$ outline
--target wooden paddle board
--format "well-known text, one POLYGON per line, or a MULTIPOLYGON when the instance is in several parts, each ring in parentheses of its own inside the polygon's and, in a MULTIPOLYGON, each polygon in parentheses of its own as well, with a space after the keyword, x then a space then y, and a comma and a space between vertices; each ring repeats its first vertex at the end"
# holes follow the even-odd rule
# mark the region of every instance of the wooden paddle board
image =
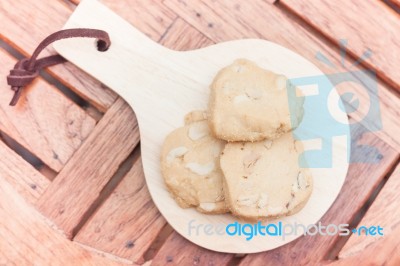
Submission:
MULTIPOLYGON (((225 226, 238 220, 230 214, 218 215, 208 215, 199 213, 193 209, 181 209, 168 192, 160 171, 160 152, 165 137, 173 130, 183 125, 184 115, 193 110, 206 110, 209 96, 209 86, 217 72, 222 68, 232 63, 235 59, 244 58, 254 61, 261 67, 293 78, 324 75, 319 69, 301 56, 275 43, 257 39, 248 39, 221 43, 197 50, 183 52, 170 50, 156 43, 100 3, 94 0, 84 0, 76 9, 64 28, 93 28, 105 30, 109 33, 113 45, 105 52, 100 52, 95 49, 95 41, 91 39, 71 39, 60 41, 54 45, 56 50, 67 59, 115 91, 129 103, 136 114, 140 130, 142 158, 146 181, 153 200, 164 217, 174 229, 187 239, 205 248, 221 252, 240 253, 253 253, 273 249, 294 240, 302 235, 291 235, 284 238, 273 236, 258 236, 248 241, 244 236, 232 236, 215 232, 217 225, 225 226), (206 225, 213 230, 213 234, 205 233, 206 225)), ((317 223, 335 200, 344 182, 348 167, 347 156, 348 150, 346 137, 333 138, 332 154, 333 158, 332 168, 311 168, 314 179, 314 190, 306 206, 298 214, 268 222, 286 224, 295 223, 307 225, 317 223)), ((346 114, 337 109, 333 110, 337 119, 348 123, 346 114)), ((306 148, 318 144, 318 140, 314 143, 305 143, 306 148)), ((340 99, 337 93, 334 89, 332 98, 340 99)), ((306 108, 305 113, 310 115, 306 108)))

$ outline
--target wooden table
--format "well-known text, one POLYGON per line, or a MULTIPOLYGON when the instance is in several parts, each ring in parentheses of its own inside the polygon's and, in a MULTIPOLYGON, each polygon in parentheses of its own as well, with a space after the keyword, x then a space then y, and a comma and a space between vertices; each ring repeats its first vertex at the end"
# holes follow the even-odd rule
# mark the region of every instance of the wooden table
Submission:
MULTIPOLYGON (((6 83, 6 76, 16 60, 29 55, 40 41, 49 34, 60 29, 73 11, 79 0, 28 1, 16 0, 0 0, 0 60, 1 64, 0 125, 0 265, 122 265, 126 264, 179 265, 306 265, 325 264, 356 265, 369 263, 373 265, 400 265, 400 181, 399 153, 400 149, 399 97, 400 83, 400 4, 399 0, 336 1, 304 0, 205 1, 174 0, 152 1, 139 0, 103 1, 108 6, 154 40, 168 47, 179 50, 189 50, 228 40, 252 37, 267 39, 292 49, 314 63, 328 74, 340 72, 372 69, 377 72, 382 130, 360 135, 362 124, 355 130, 359 143, 376 146, 381 153, 376 164, 352 163, 341 193, 331 208, 321 220, 322 224, 378 225, 384 228, 385 237, 357 236, 306 236, 278 249, 257 254, 224 254, 210 251, 190 243, 171 229, 153 204, 145 184, 142 170, 138 129, 134 113, 125 102, 110 90, 69 63, 47 69, 25 92, 17 107, 7 106, 12 94, 6 83), (342 65, 338 39, 347 39, 346 56, 342 65), (325 55, 336 68, 320 62, 316 57, 317 52, 325 55), (359 64, 352 65, 369 48, 373 55, 359 64)), ((353 90, 363 96, 363 86, 349 84, 353 90)), ((362 159, 366 155, 354 152, 351 158, 362 159)), ((358 120, 360 113, 350 113, 350 120, 358 120)))

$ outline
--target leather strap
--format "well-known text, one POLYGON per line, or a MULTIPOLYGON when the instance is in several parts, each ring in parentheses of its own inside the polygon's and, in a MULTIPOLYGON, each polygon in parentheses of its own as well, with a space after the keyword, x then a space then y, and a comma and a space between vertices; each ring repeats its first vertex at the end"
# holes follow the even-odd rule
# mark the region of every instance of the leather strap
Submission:
POLYGON ((10 103, 11 106, 15 106, 19 99, 23 88, 29 84, 38 76, 41 69, 54 65, 66 62, 66 59, 59 55, 52 55, 44 58, 36 59, 39 55, 47 46, 56 41, 69 38, 97 38, 97 49, 100 51, 105 51, 110 47, 111 43, 109 36, 105 31, 94 29, 76 28, 78 29, 67 29, 56 32, 50 35, 41 42, 35 50, 30 58, 26 58, 22 59, 15 64, 14 69, 12 69, 7 77, 7 82, 15 93, 10 103))

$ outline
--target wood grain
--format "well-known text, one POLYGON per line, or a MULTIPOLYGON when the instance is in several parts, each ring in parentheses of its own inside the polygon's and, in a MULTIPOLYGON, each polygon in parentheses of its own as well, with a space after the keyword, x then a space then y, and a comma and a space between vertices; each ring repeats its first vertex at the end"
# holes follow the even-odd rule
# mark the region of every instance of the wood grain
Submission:
MULTIPOLYGON (((13 189, 27 201, 31 204, 34 204, 50 183, 50 182, 46 177, 42 175, 35 169, 10 149, 0 140, 0 153, 3 159, 0 160, 0 184, 4 181, 12 185, 13 189)), ((2 198, 0 201, 4 201, 2 198)))
MULTIPOLYGON (((400 0, 388 0, 388 2, 389 2, 395 6, 395 7, 400 8, 400 0)), ((399 11, 398 9, 397 11, 399 11)))
MULTIPOLYGON (((379 163, 365 164, 351 164, 346 180, 341 192, 330 209, 321 220, 322 225, 347 223, 351 222, 374 191, 379 183, 386 175, 391 168, 397 163, 399 156, 398 152, 394 150, 382 141, 372 134, 365 134, 360 140, 362 144, 377 147, 383 157, 379 159, 379 163)), ((266 265, 315 265, 321 263, 325 256, 332 247, 340 238, 338 235, 330 236, 314 235, 316 236, 304 236, 289 244, 269 252, 248 255, 241 261, 240 265, 257 265, 261 264, 266 265)), ((364 158, 366 154, 362 153, 351 154, 354 160, 364 158)), ((358 134, 356 131, 352 133, 358 134)))
MULTIPOLYGON (((362 251, 373 244, 376 250, 383 247, 385 238, 391 237, 394 234, 398 236, 398 234, 394 232, 399 232, 400 218, 400 196, 398 192, 400 189, 400 165, 398 165, 396 169, 389 178, 384 187, 372 204, 368 211, 360 222, 358 226, 364 225, 365 226, 380 226, 383 228, 384 236, 380 236, 354 235, 350 237, 346 244, 341 250, 339 254, 339 259, 351 257, 364 252, 362 251)), ((400 245, 400 241, 398 241, 396 245, 400 245)), ((400 261, 400 256, 396 258, 400 261)))
MULTIPOLYGON (((102 0, 101 3, 105 5, 115 12, 120 16, 144 33, 150 38, 155 41, 158 41, 177 17, 175 13, 163 5, 162 1, 158 0, 121 0, 117 1, 111 0, 102 0)), ((82 0, 69 0, 78 5, 82 0)))
MULTIPOLYGON (((165 4, 173 10, 182 18, 216 43, 235 39, 250 38, 263 38, 280 44, 300 54, 312 62, 327 74, 332 74, 344 72, 361 70, 361 66, 351 67, 352 61, 346 57, 345 68, 342 67, 339 51, 317 38, 305 28, 301 26, 283 11, 275 6, 261 0, 247 1, 217 1, 211 2, 205 1, 165 0, 165 4), (333 63, 334 68, 320 62, 315 58, 318 52, 326 56, 333 63)), ((361 121, 367 128, 378 120, 382 121, 383 126, 382 130, 374 132, 377 136, 396 149, 400 151, 400 125, 398 121, 399 112, 392 106, 400 106, 400 98, 383 84, 378 82, 378 92, 380 103, 380 116, 375 115, 368 119, 361 121)), ((364 88, 351 82, 345 82, 345 86, 359 97, 361 102, 369 100, 364 88)), ((362 110, 349 114, 358 121, 364 116, 362 110)))
MULTIPOLYGON (((166 240, 152 261, 152 265, 187 265, 191 264, 198 265, 226 265, 233 257, 234 255, 214 252, 197 246, 191 243, 175 232, 174 232, 166 240)), ((192 50, 208 46, 214 43, 209 39, 182 19, 178 18, 165 34, 161 40, 160 43, 165 46, 177 50, 192 50)))
MULTIPOLYGON (((335 65, 339 65, 339 56, 338 52, 297 24, 296 20, 272 6, 264 5, 259 1, 254 1, 254 9, 260 10, 247 9, 242 6, 249 8, 248 3, 236 1, 217 3, 208 1, 204 3, 190 1, 182 1, 178 3, 170 0, 165 0, 168 7, 182 17, 176 20, 162 38, 161 42, 168 47, 185 50, 196 47, 196 42, 190 41, 197 38, 217 42, 232 39, 247 37, 262 37, 282 44, 298 52, 313 62, 318 64, 314 59, 315 51, 320 51, 328 56, 333 61, 335 65), (185 38, 186 31, 191 37, 185 38), (180 30, 180 27, 185 27, 185 30, 180 30), (165 37, 171 35, 170 39, 165 37)), ((8 264, 14 260, 16 264, 22 265, 30 263, 32 258, 47 264, 49 258, 54 258, 53 263, 62 260, 63 264, 70 262, 71 264, 90 263, 86 258, 87 254, 80 256, 84 259, 80 262, 74 254, 70 256, 70 245, 66 246, 66 252, 59 251, 66 243, 56 241, 48 242, 45 236, 58 239, 54 231, 39 232, 41 236, 34 234, 42 241, 32 240, 29 234, 31 229, 17 230, 24 232, 17 235, 9 235, 15 230, 15 226, 0 226, 0 234, 2 238, 8 240, 8 245, 0 241, 0 264, 8 264), (56 245, 53 257, 50 248, 45 251, 39 250, 39 255, 33 253, 31 249, 41 245, 47 246, 56 245), (16 246, 21 247, 21 254, 16 250, 16 246), (44 254, 42 259, 37 257, 44 254)), ((60 14, 58 8, 65 9, 64 3, 60 1, 52 1, 53 7, 46 3, 28 1, 13 7, 4 1, 0 0, 0 15, 9 29, 1 28, 0 33, 1 38, 11 44, 17 49, 25 54, 30 53, 37 43, 31 42, 31 50, 23 51, 21 43, 28 42, 32 38, 27 33, 32 23, 34 29, 33 36, 37 36, 41 30, 49 28, 53 25, 47 25, 48 21, 58 20, 47 14, 60 14), (17 25, 14 20, 10 20, 9 16, 20 14, 21 8, 23 17, 26 21, 17 25), (32 6, 45 6, 45 12, 32 6), (41 15, 33 17, 32 10, 41 15), (4 13, 5 4, 10 8, 4 13), (16 26, 21 29, 15 31, 16 26)), ((116 98, 115 94, 107 100, 103 97, 104 89, 108 94, 108 89, 101 88, 101 84, 70 64, 64 66, 57 66, 52 75, 58 78, 65 84, 70 87, 101 110, 106 112, 116 98)), ((190 243, 175 233, 169 240, 175 240, 171 243, 167 241, 162 250, 158 253, 153 265, 176 264, 181 261, 187 264, 201 264, 208 262, 208 258, 215 256, 215 261, 223 265, 227 263, 223 255, 205 250, 190 243)), ((370 263, 378 264, 399 265, 398 256, 392 256, 392 260, 386 254, 399 254, 397 233, 400 233, 397 226, 391 236, 368 246, 362 254, 352 253, 351 257, 344 258, 334 264, 354 265, 367 263, 364 258, 368 258, 370 263), (380 256, 375 256, 378 249, 380 256)), ((398 97, 379 84, 381 103, 381 111, 383 115, 384 131, 375 133, 399 152, 399 127, 397 122, 399 113, 395 111, 399 103, 398 97)), ((124 9, 129 10, 133 7, 126 5, 127 0, 111 2, 111 0, 105 0, 106 4, 110 5, 118 14, 125 12, 125 18, 129 20, 140 16, 144 20, 139 20, 133 24, 153 39, 157 40, 156 32, 161 33, 163 21, 149 13, 140 14, 141 10, 150 10, 155 13, 162 13, 165 8, 161 2, 151 1, 155 5, 150 7, 142 6, 138 13, 130 13, 124 9), (154 26, 143 26, 143 24, 150 25, 154 26)), ((377 182, 378 174, 380 179, 385 169, 378 169, 379 167, 388 168, 389 162, 381 163, 378 166, 362 170, 363 165, 352 167, 345 185, 351 185, 349 178, 356 178, 356 185, 346 189, 346 197, 361 202, 359 197, 365 198, 365 191, 361 191, 362 196, 356 196, 362 186, 361 178, 373 176, 372 184, 377 182), (357 175, 363 176, 357 179, 357 175)), ((296 246, 267 253, 265 259, 271 259, 269 263, 284 261, 287 254, 292 254, 297 259, 303 255, 308 256, 303 251, 300 255, 292 252, 298 249, 308 249, 312 239, 307 242, 300 239, 296 246)), ((12 193, 6 197, 1 192, 0 209, 1 217, 14 217, 16 213, 9 208, 8 212, 1 211, 1 202, 13 201, 14 194, 7 186, 6 191, 12 193)), ((340 206, 335 208, 340 220, 344 217, 349 217, 349 214, 341 214, 342 211, 347 212, 346 204, 341 197, 340 206)), ((384 145, 384 160, 394 160, 396 152, 384 145)), ((36 216, 30 213, 22 218, 18 214, 17 220, 27 221, 35 223, 34 231, 36 231, 36 216)), ((25 183, 12 184, 15 189, 22 185, 20 192, 29 200, 31 192, 25 192, 25 183)), ((7 168, 15 169, 13 162, 19 162, 13 158, 10 166, 10 162, 0 162, 0 169, 7 168)), ((266 263, 260 258, 243 261, 243 262, 266 263)), ((332 72, 329 68, 322 65, 317 65, 327 73, 332 72)), ((9 182, 22 180, 7 175, 9 182)), ((324 220, 328 221, 336 213, 330 212, 324 220)), ((334 22, 340 19, 340 15, 335 17, 329 22, 334 26, 334 22)), ((6 154, 5 158, 9 157, 0 144, 0 154, 6 154)), ((39 37, 33 37, 38 41, 51 31, 50 30, 39 37)), ((316 245, 310 247, 327 244, 318 240, 316 245)), ((116 241, 116 246, 109 247, 117 249, 121 242, 116 241)), ((381 15, 375 13, 373 19, 377 18, 381 19, 381 15)), ((364 31, 365 28, 363 24, 357 31, 364 31)), ((314 256, 322 257, 324 255, 313 252, 314 256)), ((353 206, 358 206, 362 203, 349 203, 353 206)), ((295 263, 307 261, 304 257, 295 263)), ((353 17, 358 19, 363 14, 357 14, 353 17)), ((35 201, 39 194, 33 196, 31 200, 35 201)), ((24 221, 18 227, 26 227, 24 221)), ((364 44, 369 44, 371 40, 365 40, 364 44)), ((101 265, 102 260, 93 264, 101 265)), ((101 208, 99 212, 108 213, 101 208)), ((345 64, 351 65, 348 59, 345 64)), ((63 17, 65 21, 69 13, 63 17)), ((330 14, 320 13, 325 16, 330 14)), ((60 27, 63 23, 56 24, 60 27)), ((263 0, 268 4, 269 0, 263 0)), ((344 256, 348 253, 340 253, 344 256)), ((329 240, 328 245, 333 243, 329 240)), ((0 179, 4 176, 0 174, 0 179)), ((19 204, 16 208, 20 209, 19 204)))
MULTIPOLYGON (((29 56, 40 42, 50 34, 61 29, 68 17, 72 14, 72 10, 60 0, 52 1, 30 1, 16 0, 14 1, 0 0, 0 11, 3 25, 7 25, 7 27, 1 27, 0 32, 0 38, 12 46, 25 56, 29 56), (36 11, 33 14, 32 10, 36 11)), ((101 85, 100 83, 71 64, 67 63, 46 69, 48 72, 69 88, 98 108, 104 112, 115 100, 117 95, 110 90, 101 85)), ((53 48, 47 48, 43 55, 54 53, 53 48)))
POLYGON ((175 50, 184 51, 197 49, 209 46, 210 45, 215 43, 208 38, 182 19, 178 18, 171 26, 163 36, 160 42, 164 46, 175 50))
MULTIPOLYGON (((238 58, 247 58, 256 62, 262 67, 290 77, 324 75, 315 66, 302 57, 276 44, 260 40, 243 40, 210 46, 202 49, 186 52, 172 51, 157 44, 96 0, 86 0, 79 5, 65 27, 96 27, 114 33, 113 48, 99 57, 97 52, 92 50, 90 40, 72 40, 59 43, 54 48, 63 56, 104 83, 117 92, 135 109, 140 129, 143 166, 147 185, 154 201, 160 211, 176 231, 194 243, 211 250, 234 253, 253 253, 273 249, 295 239, 296 235, 282 240, 263 238, 254 239, 250 246, 244 237, 237 237, 234 242, 229 235, 205 234, 190 234, 187 223, 195 218, 198 223, 228 224, 237 220, 231 215, 203 215, 191 209, 183 209, 178 206, 167 189, 160 170, 160 156, 162 144, 169 133, 183 125, 183 115, 198 108, 206 108, 209 96, 208 87, 212 79, 218 71, 238 58)), ((325 136, 323 141, 332 141, 332 167, 328 169, 311 169, 314 180, 314 193, 303 210, 293 216, 279 219, 284 225, 296 221, 308 224, 317 222, 330 207, 339 193, 344 182, 348 166, 346 152, 347 141, 342 137, 327 139, 325 136)), ((347 115, 339 110, 331 110, 332 116, 338 117, 347 124, 347 115)), ((320 106, 305 106, 305 113, 314 114, 313 108, 322 109, 325 102, 319 101, 320 106)), ((331 94, 339 98, 335 89, 331 94)))
POLYGON ((106 113, 96 126, 92 133, 70 160, 56 178, 37 202, 37 207, 44 215, 50 219, 70 238, 73 236, 73 230, 81 220, 83 216, 93 202, 124 160, 128 156, 139 141, 139 133, 135 117, 131 109, 123 100, 118 99, 106 113))
POLYGON ((8 105, 14 93, 7 84, 5 78, 16 62, 16 60, 0 48, 0 62, 2 62, 0 73, 0 85, 3 89, 0 95, 0 130, 7 134, 27 149, 55 171, 60 171, 73 154, 81 145, 93 129, 95 125, 95 120, 85 113, 82 109, 67 98, 51 85, 39 78, 34 82, 24 91, 21 99, 17 106, 13 107, 8 105), (44 99, 49 102, 43 104, 44 99))
POLYGON ((160 265, 216 265, 220 266, 227 265, 232 260, 233 256, 232 254, 222 253, 217 252, 208 250, 198 246, 192 243, 185 239, 177 233, 173 232, 167 239, 164 244, 153 259, 151 265, 157 266, 160 265))
POLYGON ((400 91, 400 74, 397 70, 400 59, 399 53, 396 53, 392 50, 400 46, 400 16, 393 10, 381 1, 339 1, 319 0, 315 1, 297 0, 283 0, 278 2, 297 14, 304 20, 323 34, 336 44, 338 44, 338 38, 348 40, 347 51, 357 58, 361 57, 364 52, 370 49, 372 53, 372 57, 366 60, 363 64, 376 70, 379 76, 396 88, 400 91))
POLYGON ((90 219, 73 240, 102 251, 107 252, 140 264, 144 262, 143 256, 162 228, 166 223, 165 219, 163 218, 154 204, 151 198, 146 185, 143 173, 141 159, 140 157, 135 160, 134 165, 114 191, 97 212, 90 219))
MULTIPOLYGON (((79 232, 73 240, 95 248, 133 261, 139 263, 143 263, 143 255, 166 223, 152 202, 144 180, 141 159, 139 158, 130 171, 109 198, 79 232), (140 213, 143 205, 148 209, 145 214, 140 213)), ((165 46, 179 50, 185 50, 199 48, 211 44, 211 41, 192 27, 179 18, 163 36, 161 43, 165 46)))
MULTIPOLYGON (((56 31, 61 29, 67 19, 74 11, 61 0, 51 1, 27 1, 18 0, 14 1, 0 0, 0 13, 4 18, 3 23, 9 25, 0 29, 0 38, 13 46, 13 47, 26 56, 30 55, 40 41, 48 35, 56 31), (32 16, 32 10, 35 10, 35 17, 32 16), (30 29, 28 35, 26 29, 30 29)), ((137 1, 133 2, 125 0, 126 1, 103 1, 146 34, 157 41, 176 17, 176 15, 167 8, 163 7, 156 1, 152 2, 146 1, 137 1)), ((99 82, 69 63, 52 67, 47 70, 47 71, 69 88, 103 112, 107 110, 116 99, 117 95, 99 82)), ((46 53, 54 53, 54 49, 48 48, 46 53)))
POLYGON ((356 255, 326 264, 332 266, 362 265, 383 265, 396 266, 400 264, 400 238, 398 237, 400 233, 400 227, 396 226, 393 230, 390 235, 386 236, 379 241, 374 242, 364 248, 362 253, 357 253, 356 255))
MULTIPOLYGON (((4 178, 0 174, 0 240, 0 265, 75 265, 122 265, 92 253, 67 240, 50 227, 47 221, 31 206, 27 203, 23 199, 4 178)), ((20 170, 27 170, 25 167, 20 170)), ((27 175, 30 172, 26 171, 27 175)))

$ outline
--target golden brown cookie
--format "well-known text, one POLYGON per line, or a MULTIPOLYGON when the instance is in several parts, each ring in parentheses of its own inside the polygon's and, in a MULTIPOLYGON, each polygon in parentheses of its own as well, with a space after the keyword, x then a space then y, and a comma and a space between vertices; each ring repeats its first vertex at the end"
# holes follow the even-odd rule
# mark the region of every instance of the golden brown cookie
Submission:
POLYGON ((289 102, 287 90, 287 79, 285 76, 276 74, 258 67, 255 63, 245 59, 238 59, 232 64, 226 67, 219 72, 211 85, 211 90, 209 106, 209 120, 210 126, 216 137, 228 141, 257 141, 265 139, 274 139, 298 126, 302 119, 303 113, 303 105, 304 99, 301 97, 290 98, 294 107, 292 112, 293 120, 289 111, 289 102))
POLYGON ((257 142, 236 142, 226 144, 225 148, 221 156, 221 167, 224 174, 224 185, 225 197, 227 204, 234 215, 250 220, 259 220, 263 219, 290 215, 298 211, 304 206, 311 194, 313 186, 313 181, 309 169, 303 169, 299 167, 298 159, 303 150, 303 145, 299 142, 294 140, 291 133, 287 133, 277 139, 257 142))
POLYGON ((206 213, 224 213, 228 211, 224 198, 222 172, 220 168, 219 156, 226 142, 217 139, 211 135, 205 113, 197 111, 188 114, 185 118, 185 126, 177 129, 170 133, 165 140, 162 150, 161 159, 161 168, 162 174, 169 190, 179 205, 184 208, 191 207, 196 207, 198 211, 206 213))

